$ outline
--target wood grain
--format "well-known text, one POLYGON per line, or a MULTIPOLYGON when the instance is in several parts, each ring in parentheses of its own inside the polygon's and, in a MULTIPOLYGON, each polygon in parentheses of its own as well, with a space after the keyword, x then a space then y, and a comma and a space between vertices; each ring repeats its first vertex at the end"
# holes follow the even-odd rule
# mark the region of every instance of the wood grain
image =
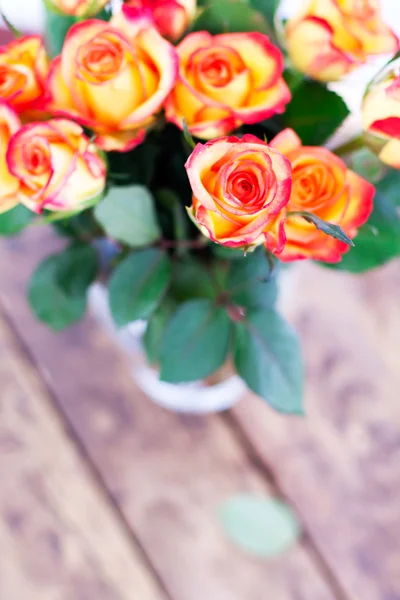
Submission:
POLYGON ((290 316, 302 336, 307 372, 306 419, 290 419, 277 415, 256 399, 250 397, 234 410, 234 415, 259 455, 273 472, 280 487, 296 506, 321 553, 350 598, 356 600, 400 600, 400 276, 400 262, 394 262, 382 269, 363 276, 344 275, 313 266, 302 266, 297 271, 290 316))
POLYGON ((23 289, 29 273, 40 254, 46 254, 54 242, 45 239, 44 232, 31 231, 21 240, 1 245, 2 261, 0 268, 0 294, 7 307, 7 311, 45 376, 66 416, 87 450, 173 600, 267 600, 331 600, 335 598, 301 541, 284 556, 271 562, 253 559, 229 543, 218 521, 218 507, 235 492, 252 491, 262 494, 271 493, 268 485, 255 469, 230 429, 220 417, 188 418, 171 414, 156 407, 133 385, 127 368, 110 339, 89 320, 57 336, 35 322, 25 302, 23 289))
POLYGON ((161 600, 165 598, 144 565, 129 536, 86 468, 86 464, 67 435, 37 374, 23 357, 11 333, 0 315, 0 582, 0 600, 109 600, 131 600, 135 597, 145 600, 161 600))

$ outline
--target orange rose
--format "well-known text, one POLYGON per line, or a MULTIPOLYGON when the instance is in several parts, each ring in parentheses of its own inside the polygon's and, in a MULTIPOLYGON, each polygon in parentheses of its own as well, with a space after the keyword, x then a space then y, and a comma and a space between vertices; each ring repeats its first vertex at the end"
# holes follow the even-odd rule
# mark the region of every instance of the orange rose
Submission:
POLYGON ((282 113, 291 96, 288 88, 282 78, 283 60, 281 52, 271 44, 267 36, 257 33, 233 33, 214 36, 205 31, 189 34, 177 47, 180 63, 180 71, 177 83, 165 105, 167 119, 182 129, 182 121, 184 117, 191 133, 197 137, 207 139, 227 134, 242 124, 252 124, 268 118, 277 113, 282 113))
POLYGON ((378 152, 379 158, 385 163, 395 168, 400 169, 400 75, 394 66, 386 75, 374 85, 372 85, 364 100, 362 113, 364 130, 369 134, 366 136, 367 142, 371 142, 371 148, 378 152))
POLYGON ((175 48, 160 36, 148 16, 124 5, 122 11, 112 17, 110 23, 95 19, 77 23, 68 31, 61 57, 54 59, 48 81, 50 96, 46 106, 56 114, 78 120, 83 125, 97 133, 96 144, 106 150, 125 151, 136 146, 144 140, 146 129, 154 123, 156 114, 174 85, 178 67, 175 48))
POLYGON ((265 243, 271 251, 278 253, 282 250, 285 240, 283 227, 285 214, 284 209, 289 200, 291 189, 291 167, 289 162, 283 155, 252 135, 245 135, 240 139, 233 137, 218 138, 203 145, 198 143, 185 165, 193 192, 192 206, 188 210, 189 214, 204 234, 213 241, 230 247, 253 246, 265 243))
POLYGON ((20 120, 16 112, 4 102, 0 102, 0 178, 1 182, 0 197, 0 213, 5 212, 14 207, 18 202, 15 198, 19 188, 19 182, 9 171, 6 159, 6 154, 10 139, 14 133, 16 133, 21 126, 20 120))
POLYGON ((359 227, 366 222, 372 210, 375 187, 347 168, 342 160, 325 148, 302 146, 301 141, 293 130, 287 128, 271 141, 271 146, 281 152, 290 160, 293 170, 293 182, 292 193, 287 208, 288 213, 285 229, 287 242, 279 258, 284 261, 290 261, 306 258, 310 258, 332 263, 340 261, 342 254, 348 250, 348 245, 327 235, 300 216, 290 215, 290 211, 307 211, 326 221, 340 226, 350 238, 354 238, 359 227))
POLYGON ((55 10, 68 15, 79 17, 90 17, 100 12, 105 7, 109 0, 45 0, 48 5, 55 10))
POLYGON ((0 50, 0 98, 12 105, 18 113, 24 113, 36 109, 44 91, 44 85, 48 72, 48 61, 41 36, 32 35, 23 37, 4 46, 0 50))
POLYGON ((297 69, 318 80, 325 81, 335 81, 340 79, 355 67, 366 62, 369 56, 384 53, 394 53, 399 48, 398 40, 394 33, 382 22, 378 0, 308 0, 298 15, 288 21, 286 28, 287 47, 291 59, 297 69))
POLYGON ((20 202, 38 214, 44 209, 55 211, 74 211, 83 210, 105 188, 106 170, 104 162, 98 154, 95 147, 83 133, 82 127, 66 119, 55 119, 48 122, 32 123, 22 127, 10 138, 6 159, 9 172, 13 178, 15 198, 14 205, 20 202), (15 179, 18 184, 16 189, 15 179))
POLYGON ((151 12, 157 28, 161 35, 174 42, 181 37, 188 27, 194 16, 196 8, 196 0, 126 0, 126 5, 141 9, 144 8, 151 12))

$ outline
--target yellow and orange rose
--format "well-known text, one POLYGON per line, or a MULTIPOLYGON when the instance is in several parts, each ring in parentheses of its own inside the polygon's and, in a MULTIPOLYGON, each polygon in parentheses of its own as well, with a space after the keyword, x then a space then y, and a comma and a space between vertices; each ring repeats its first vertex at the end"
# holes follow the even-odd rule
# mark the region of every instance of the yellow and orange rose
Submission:
POLYGON ((356 236, 358 228, 366 222, 373 208, 374 186, 347 168, 343 161, 327 149, 319 147, 302 146, 301 140, 293 130, 287 128, 271 141, 271 146, 285 155, 291 161, 293 183, 291 196, 287 208, 287 219, 285 224, 286 244, 279 258, 284 261, 290 261, 307 258, 333 263, 340 261, 343 253, 349 250, 347 244, 327 235, 300 216, 289 214, 293 212, 304 211, 312 213, 323 220, 340 226, 351 239, 356 236))
POLYGON ((19 113, 29 113, 37 109, 44 93, 45 80, 48 74, 49 65, 42 38, 36 35, 21 37, 0 48, 0 99, 8 102, 19 113))
POLYGON ((47 5, 56 10, 64 14, 79 17, 89 17, 97 14, 106 6, 109 0, 45 0, 47 5))
POLYGON ((166 118, 182 129, 183 118, 187 122, 190 132, 198 138, 207 139, 225 135, 244 123, 252 124, 268 118, 277 113, 282 113, 291 98, 290 92, 282 77, 283 65, 283 57, 279 49, 272 45, 267 36, 259 33, 230 33, 213 36, 205 31, 188 34, 177 47, 179 58, 180 68, 178 80, 165 105, 166 118))
POLYGON ((194 17, 196 8, 196 0, 126 0, 126 5, 139 9, 144 9, 150 11, 154 20, 156 26, 161 35, 172 41, 178 40, 184 33, 194 17))
POLYGON ((14 109, 4 102, 0 102, 0 179, 1 183, 0 192, 0 213, 6 212, 17 204, 16 197, 19 187, 19 181, 10 172, 7 163, 6 155, 11 137, 21 128, 21 122, 17 114, 14 109))
POLYGON ((105 150, 127 151, 142 142, 146 131, 155 122, 155 117, 173 86, 177 77, 178 61, 174 47, 159 34, 148 15, 124 5, 120 12, 113 16, 109 23, 93 19, 76 24, 68 32, 61 55, 53 61, 47 83, 50 96, 45 106, 55 114, 76 120, 96 133, 96 144, 105 150))
MULTIPOLYGON (((8 197, 0 199, 0 207, 3 212, 20 203, 37 213, 41 213, 45 209, 53 211, 75 211, 82 210, 94 200, 104 189, 106 180, 106 167, 96 148, 84 134, 81 126, 65 119, 54 119, 47 122, 30 123, 19 128, 9 140, 5 160, 1 159, 1 183, 8 182, 8 197)), ((11 120, 11 132, 17 125, 14 116, 11 120)))
POLYGON ((282 251, 285 242, 284 229, 285 208, 289 200, 291 189, 291 166, 289 161, 280 153, 252 135, 246 135, 240 139, 233 137, 220 138, 206 143, 197 145, 186 163, 186 168, 193 193, 192 205, 187 211, 203 233, 213 241, 226 246, 235 247, 255 246, 265 243, 270 250, 276 253, 282 251))
POLYGON ((395 168, 400 169, 400 78, 396 70, 392 70, 387 77, 371 86, 369 91, 364 98, 362 114, 364 130, 367 132, 367 142, 371 143, 371 148, 378 152, 379 158, 388 165, 395 168))
POLYGON ((357 66, 366 62, 370 55, 396 52, 399 46, 397 37, 382 20, 379 0, 307 0, 299 14, 289 20, 286 26, 286 38, 289 55, 296 68, 317 80, 326 81, 337 81, 357 66))

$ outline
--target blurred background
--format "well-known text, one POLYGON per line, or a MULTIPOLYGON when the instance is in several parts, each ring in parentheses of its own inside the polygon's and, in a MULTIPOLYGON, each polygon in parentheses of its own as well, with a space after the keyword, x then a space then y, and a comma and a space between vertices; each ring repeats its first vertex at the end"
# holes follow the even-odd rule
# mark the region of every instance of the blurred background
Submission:
MULTIPOLYGON (((306 264, 296 265, 281 297, 282 309, 300 333, 307 367, 306 418, 280 416, 249 394, 231 410, 216 416, 198 417, 172 414, 154 405, 133 383, 129 362, 104 329, 91 318, 56 336, 34 320, 25 301, 25 288, 33 267, 61 243, 47 230, 37 227, 12 240, 0 241, 0 600, 400 600, 400 261, 395 261, 366 275, 349 275, 306 264)), ((39 31, 43 23, 42 0, 3 0, 2 9, 13 24, 24 30, 39 31)), ((356 113, 363 85, 378 68, 377 63, 352 75, 339 89, 356 113)), ((398 0, 382 0, 387 21, 400 33, 400 6, 398 0)), ((285 15, 298 6, 298 0, 285 0, 281 9, 285 15)), ((340 134, 346 136, 357 123, 357 114, 340 134)), ((3 29, 1 41, 9 36, 3 29)))

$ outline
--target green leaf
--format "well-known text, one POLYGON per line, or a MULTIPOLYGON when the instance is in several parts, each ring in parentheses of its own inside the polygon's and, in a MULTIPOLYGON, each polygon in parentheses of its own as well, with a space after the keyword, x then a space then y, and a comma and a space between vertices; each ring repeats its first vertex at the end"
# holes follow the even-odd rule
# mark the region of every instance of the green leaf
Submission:
POLYGON ((29 302, 33 311, 39 320, 45 323, 54 330, 59 331, 69 326, 83 317, 86 309, 86 290, 96 274, 94 268, 96 256, 82 246, 70 248, 63 252, 49 257, 42 262, 34 273, 29 284, 28 295, 29 302), (81 260, 85 258, 85 264, 81 260))
POLYGON ((339 225, 333 224, 323 220, 314 214, 310 212, 304 211, 292 211, 288 213, 288 217, 299 217, 304 219, 308 222, 314 225, 317 229, 330 236, 334 238, 351 246, 354 246, 352 239, 345 233, 339 225))
POLYGON ((150 316, 143 338, 143 344, 149 363, 154 364, 158 363, 160 357, 161 343, 162 339, 168 320, 175 309, 176 303, 167 297, 154 313, 150 316))
POLYGON ((302 414, 302 401, 303 373, 300 347, 296 334, 288 324, 275 312, 269 309, 249 311, 246 316, 246 320, 235 324, 236 330, 234 349, 234 360, 237 372, 244 380, 250 389, 263 398, 276 410, 286 413, 302 414))
POLYGON ((388 172, 384 178, 380 179, 380 181, 376 184, 377 192, 386 199, 386 201, 396 207, 400 207, 400 171, 392 169, 388 172))
POLYGON ((169 283, 171 272, 171 263, 167 254, 161 249, 154 248, 132 253, 117 266, 109 282, 110 306, 113 317, 117 326, 122 327, 135 320, 148 318, 154 311, 160 303, 165 293, 169 283))
POLYGON ((7 212, 0 214, 0 236, 10 236, 15 235, 22 231, 25 227, 31 223, 34 217, 34 213, 24 206, 20 204, 7 212))
POLYGON ((275 23, 275 16, 281 0, 250 0, 250 4, 253 8, 261 13, 264 17, 269 25, 270 25, 271 29, 274 29, 275 23))
POLYGON ((171 294, 177 301, 182 302, 194 298, 215 298, 217 294, 210 276, 210 272, 204 264, 198 259, 190 255, 184 257, 177 263, 173 273, 171 284, 171 294))
POLYGON ((182 121, 184 138, 186 142, 191 149, 195 149, 196 144, 188 128, 188 126, 185 118, 183 118, 182 121))
POLYGON ((174 383, 198 380, 208 376, 222 366, 227 356, 231 335, 232 324, 225 310, 214 305, 211 300, 203 299, 195 299, 181 304, 170 320, 163 336, 161 347, 161 380, 174 383))
POLYGON ((338 128, 349 114, 349 110, 344 102, 335 92, 328 90, 326 86, 320 83, 306 79, 294 89, 292 100, 288 105, 284 114, 283 119, 286 127, 290 127, 294 129, 301 139, 304 145, 322 145, 338 128))
POLYGON ((211 247, 213 254, 219 258, 224 259, 230 260, 243 259, 244 255, 244 251, 243 248, 232 248, 228 247, 215 243, 213 243, 211 247))
POLYGON ((193 24, 192 29, 196 31, 206 30, 213 34, 232 32, 248 32, 257 31, 268 34, 270 30, 266 21, 261 13, 253 9, 248 3, 235 0, 210 0, 201 12, 193 24))
POLYGON ((59 255, 59 260, 57 268, 56 277, 57 284, 63 289, 68 296, 85 296, 88 288, 95 279, 98 271, 98 263, 96 250, 88 244, 80 243, 75 243, 59 255))
POLYGON ((140 247, 152 244, 160 238, 161 232, 158 224, 152 195, 147 188, 138 185, 115 187, 111 188, 104 199, 96 207, 94 212, 95 217, 110 237, 132 247, 140 247))
POLYGON ((284 79, 292 93, 304 82, 305 78, 304 74, 294 69, 285 69, 283 75, 284 79))
POLYGON ((265 498, 243 493, 233 496, 220 508, 220 519, 223 526, 230 539, 242 549, 250 554, 258 557, 271 558, 278 556, 292 547, 301 535, 300 525, 290 507, 282 502, 272 498, 265 498))
POLYGON ((248 309, 263 308, 270 308, 275 304, 277 296, 276 276, 273 272, 263 249, 258 249, 240 260, 232 261, 229 271, 227 289, 233 302, 248 309))
POLYGON ((66 35, 71 27, 75 24, 76 20, 73 16, 69 16, 58 12, 51 7, 50 4, 45 2, 46 8, 46 41, 50 56, 55 57, 61 53, 66 35))
POLYGON ((147 140, 138 147, 130 151, 122 153, 120 152, 111 152, 107 153, 107 157, 109 165, 108 177, 111 181, 121 185, 125 185, 138 184, 150 187, 157 165, 157 160, 162 149, 159 144, 147 140))
POLYGON ((12 23, 7 17, 1 9, 0 11, 0 15, 4 22, 8 30, 17 38, 21 38, 23 35, 12 23))
MULTIPOLYGON (((355 247, 344 255, 341 262, 334 264, 330 264, 320 263, 327 267, 356 273, 360 273, 382 265, 395 257, 400 255, 400 220, 395 206, 386 197, 379 193, 380 187, 378 183, 377 188, 378 192, 374 199, 374 209, 367 223, 360 228, 358 234, 355 239, 355 247)), ((382 187, 385 187, 385 182, 382 187)))

